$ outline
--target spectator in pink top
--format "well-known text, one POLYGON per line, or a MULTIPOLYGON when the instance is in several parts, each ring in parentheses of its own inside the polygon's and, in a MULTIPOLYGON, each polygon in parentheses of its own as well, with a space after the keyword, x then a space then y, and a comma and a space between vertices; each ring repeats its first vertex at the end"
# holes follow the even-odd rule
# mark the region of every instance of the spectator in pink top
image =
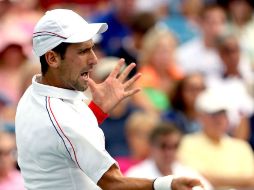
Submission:
POLYGON ((23 180, 19 171, 15 169, 16 163, 16 153, 15 148, 16 150, 14 137, 9 134, 4 132, 0 132, 0 190, 25 190, 23 180))

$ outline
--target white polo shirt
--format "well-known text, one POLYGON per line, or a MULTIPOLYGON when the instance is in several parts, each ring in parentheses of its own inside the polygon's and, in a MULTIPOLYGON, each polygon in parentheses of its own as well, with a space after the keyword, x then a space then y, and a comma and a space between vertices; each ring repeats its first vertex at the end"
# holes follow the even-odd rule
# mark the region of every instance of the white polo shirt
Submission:
POLYGON ((74 91, 41 84, 35 81, 39 76, 33 76, 32 84, 27 90, 19 102, 16 115, 16 136, 18 152, 18 162, 25 181, 25 187, 29 190, 95 190, 100 189, 96 184, 102 176, 116 161, 109 155, 105 149, 105 140, 103 132, 99 127, 95 116, 83 100, 86 98, 82 92, 74 91))

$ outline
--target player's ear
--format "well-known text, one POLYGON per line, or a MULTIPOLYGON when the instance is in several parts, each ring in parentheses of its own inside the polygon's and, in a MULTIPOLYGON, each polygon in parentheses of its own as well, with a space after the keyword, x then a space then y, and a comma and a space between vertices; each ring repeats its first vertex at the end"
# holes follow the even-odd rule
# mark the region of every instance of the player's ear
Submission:
POLYGON ((49 64, 49 67, 57 68, 60 64, 61 58, 59 57, 61 56, 56 53, 57 52, 52 51, 48 51, 47 53, 46 51, 45 58, 46 59, 48 66, 49 64))

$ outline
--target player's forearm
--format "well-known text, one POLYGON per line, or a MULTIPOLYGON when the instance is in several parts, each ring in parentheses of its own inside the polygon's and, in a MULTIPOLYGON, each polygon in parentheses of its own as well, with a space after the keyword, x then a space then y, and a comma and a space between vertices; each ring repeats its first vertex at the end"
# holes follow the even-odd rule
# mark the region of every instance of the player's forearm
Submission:
POLYGON ((102 177, 99 181, 98 184, 103 190, 152 190, 153 188, 153 181, 148 179, 130 178, 124 177, 119 170, 116 165, 113 165, 102 177))
POLYGON ((153 181, 151 180, 145 179, 133 178, 121 177, 111 182, 97 184, 104 190, 153 190, 153 181))

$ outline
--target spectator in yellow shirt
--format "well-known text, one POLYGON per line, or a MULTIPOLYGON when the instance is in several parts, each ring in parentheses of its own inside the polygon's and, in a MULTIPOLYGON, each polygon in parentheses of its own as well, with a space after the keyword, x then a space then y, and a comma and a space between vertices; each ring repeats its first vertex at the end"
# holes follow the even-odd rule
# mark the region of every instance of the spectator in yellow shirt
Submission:
POLYGON ((194 134, 186 135, 181 144, 178 154, 181 161, 197 170, 201 173, 216 187, 250 187, 250 186, 254 187, 254 157, 251 148, 247 142, 226 135, 228 127, 227 110, 226 98, 219 89, 208 89, 199 95, 196 102, 196 107, 199 113, 199 120, 202 126, 202 131, 194 134))

